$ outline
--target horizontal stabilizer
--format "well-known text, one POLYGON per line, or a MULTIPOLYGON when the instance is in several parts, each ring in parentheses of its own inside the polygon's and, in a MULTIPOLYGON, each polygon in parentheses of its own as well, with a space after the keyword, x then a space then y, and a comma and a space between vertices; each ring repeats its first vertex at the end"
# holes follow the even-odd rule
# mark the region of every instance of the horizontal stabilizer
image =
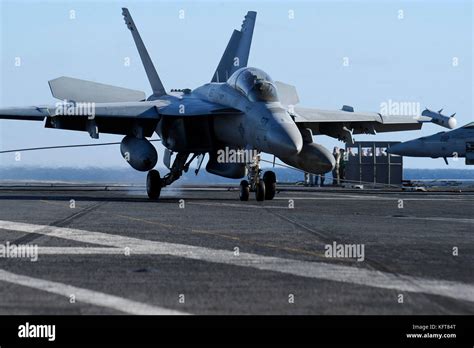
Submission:
POLYGON ((60 77, 49 81, 50 88, 53 96, 57 99, 78 102, 94 102, 98 103, 121 102, 143 101, 146 97, 145 92, 129 89, 78 79, 67 77, 60 77))

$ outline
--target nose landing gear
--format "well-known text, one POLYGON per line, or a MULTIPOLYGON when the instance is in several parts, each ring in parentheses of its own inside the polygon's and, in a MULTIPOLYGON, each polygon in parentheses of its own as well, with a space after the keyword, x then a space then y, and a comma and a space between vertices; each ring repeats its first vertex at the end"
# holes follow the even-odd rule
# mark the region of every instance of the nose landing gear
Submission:
POLYGON ((241 201, 248 201, 249 199, 249 195, 250 191, 249 184, 247 180, 242 180, 240 184, 240 194, 239 196, 241 201))
POLYGON ((259 180, 255 185, 255 192, 256 200, 259 201, 264 201, 265 199, 265 184, 264 182, 260 177, 259 180))
POLYGON ((276 174, 272 171, 266 171, 263 176, 263 181, 265 184, 265 199, 268 200, 272 200, 274 197, 276 193, 276 174))
POLYGON ((276 191, 276 174, 272 171, 266 171, 262 178, 261 175, 262 171, 259 166, 260 160, 260 155, 258 155, 253 162, 247 165, 248 175, 248 180, 242 180, 240 184, 240 201, 249 201, 249 192, 255 192, 255 197, 257 201, 271 200, 274 198, 276 191))

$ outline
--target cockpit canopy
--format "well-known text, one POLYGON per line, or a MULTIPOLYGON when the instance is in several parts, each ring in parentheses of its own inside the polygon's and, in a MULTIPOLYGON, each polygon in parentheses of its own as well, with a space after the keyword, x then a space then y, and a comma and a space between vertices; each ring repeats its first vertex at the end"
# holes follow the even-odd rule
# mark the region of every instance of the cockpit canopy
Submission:
POLYGON ((273 102, 278 101, 278 97, 277 90, 271 77, 266 73, 260 69, 248 67, 244 67, 234 72, 228 80, 227 83, 231 86, 247 96, 249 100, 254 101, 273 102))

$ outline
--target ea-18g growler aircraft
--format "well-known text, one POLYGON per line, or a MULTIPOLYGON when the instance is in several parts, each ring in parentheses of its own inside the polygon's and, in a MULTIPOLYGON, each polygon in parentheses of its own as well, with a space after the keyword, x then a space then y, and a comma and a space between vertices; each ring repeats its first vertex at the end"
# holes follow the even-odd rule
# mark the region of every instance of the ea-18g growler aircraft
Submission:
POLYGON ((465 165, 474 165, 474 122, 471 122, 459 128, 448 132, 440 132, 436 134, 407 141, 391 146, 388 150, 389 153, 402 156, 419 157, 443 158, 448 166, 448 157, 461 158, 465 158, 465 165))
POLYGON ((313 141, 313 136, 321 134, 352 143, 354 134, 374 134, 384 132, 420 129, 423 122, 433 122, 443 125, 446 120, 435 114, 431 116, 384 116, 378 113, 360 113, 345 105, 341 110, 329 111, 294 106, 299 102, 295 87, 284 83, 275 81, 263 70, 247 66, 257 12, 248 11, 240 30, 234 30, 211 81, 197 88, 166 91, 158 75, 128 9, 124 8, 122 14, 135 42, 153 92, 147 99, 144 92, 66 77, 62 77, 49 81, 53 96, 64 101, 62 107, 52 106, 42 106, 0 109, 0 119, 32 120, 45 121, 45 127, 81 131, 87 131, 91 137, 97 139, 100 133, 120 134, 125 136, 121 142, 121 153, 133 168, 140 171, 148 171, 147 182, 147 194, 152 199, 158 199, 162 188, 173 183, 186 171, 194 160, 198 161, 198 171, 206 154, 210 155, 205 169, 213 174, 229 178, 248 178, 240 183, 240 200, 249 200, 249 192, 255 192, 257 202, 273 198, 276 190, 276 174, 269 170, 262 175, 260 167, 260 152, 272 154, 288 165, 310 173, 319 174, 331 171, 336 163, 330 151, 313 141), (153 133, 157 134, 165 148, 164 163, 170 172, 162 177, 154 168, 158 159, 157 151, 149 140, 153 133), (229 160, 219 154, 230 149, 237 152, 252 151, 257 153, 244 161, 229 160), (86 113, 82 105, 93 103, 93 112, 86 113))

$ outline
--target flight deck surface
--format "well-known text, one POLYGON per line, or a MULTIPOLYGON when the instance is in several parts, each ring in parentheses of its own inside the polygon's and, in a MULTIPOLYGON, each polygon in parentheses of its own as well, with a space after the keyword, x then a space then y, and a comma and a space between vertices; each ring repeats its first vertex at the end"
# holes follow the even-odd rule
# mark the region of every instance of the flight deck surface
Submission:
POLYGON ((283 187, 273 201, 256 202, 253 193, 249 202, 239 202, 237 188, 223 186, 166 188, 159 202, 149 201, 142 187, 88 185, 39 185, 27 186, 9 184, 0 187, 0 245, 37 246, 37 261, 18 257, 3 257, 0 262, 0 314, 325 314, 474 314, 474 192, 410 192, 375 190, 349 190, 325 188, 283 187), (328 257, 328 246, 353 245, 364 251, 363 256, 328 257))

